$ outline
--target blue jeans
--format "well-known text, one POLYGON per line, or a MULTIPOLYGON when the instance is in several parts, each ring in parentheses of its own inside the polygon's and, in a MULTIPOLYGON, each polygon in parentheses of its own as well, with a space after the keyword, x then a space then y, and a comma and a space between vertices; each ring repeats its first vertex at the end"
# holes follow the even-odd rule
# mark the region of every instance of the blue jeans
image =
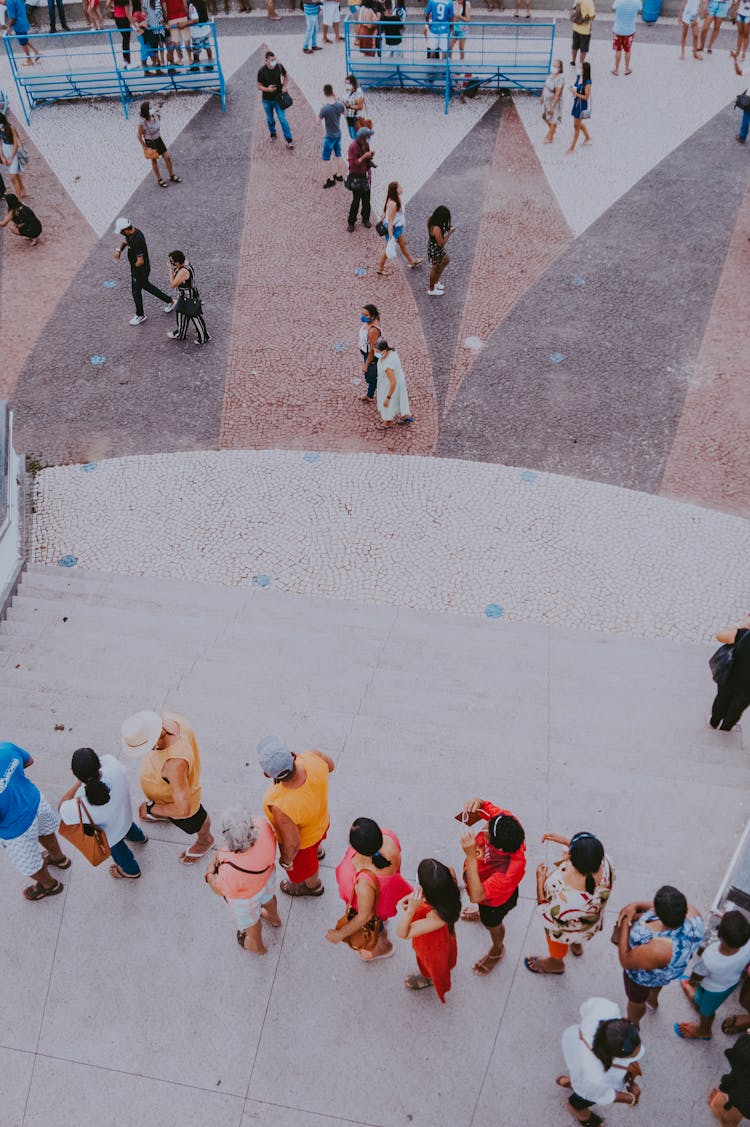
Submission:
POLYGON ((136 823, 132 823, 124 839, 117 843, 110 846, 112 860, 126 873, 133 876, 141 872, 134 855, 126 843, 127 841, 143 843, 147 837, 136 823))
POLYGON ((304 49, 310 49, 317 46, 317 38, 319 7, 305 4, 303 6, 306 22, 306 29, 304 43, 303 45, 304 49))
POLYGON ((750 130, 750 110, 744 110, 739 135, 740 139, 744 142, 746 139, 750 130))
POLYGON ((276 127, 274 119, 274 110, 278 118, 284 136, 287 142, 292 141, 292 134, 284 110, 275 99, 267 99, 263 98, 263 105, 270 134, 272 137, 276 136, 276 127))

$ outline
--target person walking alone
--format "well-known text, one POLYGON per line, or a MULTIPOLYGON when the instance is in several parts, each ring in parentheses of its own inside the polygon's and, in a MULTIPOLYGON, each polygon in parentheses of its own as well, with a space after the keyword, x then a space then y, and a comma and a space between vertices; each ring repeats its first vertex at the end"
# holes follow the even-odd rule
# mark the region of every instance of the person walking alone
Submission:
POLYGON ((161 119, 157 110, 152 111, 148 101, 143 101, 140 107, 140 121, 137 132, 138 140, 142 147, 144 154, 151 164, 158 185, 162 188, 168 187, 167 181, 161 177, 158 164, 159 157, 163 159, 170 181, 174 183, 181 183, 181 178, 175 174, 168 149, 161 136, 161 119))
MULTIPOLYGON (((392 241, 399 246, 407 261, 410 268, 416 268, 423 260, 414 259, 408 248, 405 237, 405 210, 402 200, 403 189, 398 181, 391 181, 388 187, 379 229, 385 226, 386 247, 381 256, 378 266, 377 273, 382 276, 386 274, 385 269, 386 261, 388 257, 388 243, 392 241)), ((395 246, 393 252, 389 257, 395 257, 395 246)))
POLYGON ((428 248, 427 255, 430 266, 429 287, 428 292, 429 296, 443 296, 445 287, 439 279, 451 260, 444 249, 448 239, 455 231, 451 224, 451 214, 448 208, 442 205, 435 209, 427 222, 428 232, 428 248))
POLYGON ((591 138, 586 125, 584 121, 590 118, 591 110, 590 104, 592 83, 590 64, 587 62, 583 64, 581 76, 575 80, 575 85, 569 88, 574 97, 571 114, 573 118, 574 132, 570 147, 566 151, 568 155, 574 152, 580 134, 583 133, 585 139, 584 144, 591 143, 591 138))
POLYGON ((638 14, 642 9, 642 0, 614 0, 613 7, 615 14, 613 29, 613 49, 615 54, 612 74, 618 77, 622 54, 624 54, 625 66, 625 75, 631 75, 630 61, 638 14))
POLYGON ((326 189, 335 186, 337 182, 344 182, 344 165, 341 149, 341 118, 346 112, 344 103, 336 98, 333 88, 329 83, 322 88, 326 100, 319 112, 318 118, 323 121, 325 130, 322 149, 322 160, 326 166, 334 157, 333 175, 328 174, 322 187, 326 189))
POLYGON ((133 326, 141 325, 146 319, 143 304, 143 291, 150 293, 164 302, 163 312, 170 313, 174 308, 178 300, 172 298, 150 282, 150 264, 147 244, 144 234, 133 225, 129 219, 120 216, 115 225, 115 232, 123 237, 124 241, 114 253, 115 260, 120 260, 122 252, 126 247, 131 273, 131 288, 136 311, 129 323, 133 326))
POLYGON ((370 228, 371 198, 371 170, 374 165, 374 152, 370 149, 369 140, 373 135, 373 130, 368 125, 357 129, 356 139, 349 145, 348 154, 349 173, 346 183, 352 193, 352 200, 348 217, 348 229, 350 233, 354 231, 358 212, 361 206, 362 227, 370 228))
POLYGON ((288 78, 286 70, 278 61, 273 51, 266 51, 264 66, 257 73, 257 86, 262 94, 262 101, 271 140, 275 140, 277 135, 274 113, 277 117, 288 148, 294 148, 291 130, 286 117, 285 108, 281 101, 286 102, 288 78))
MULTIPOLYGON (((722 645, 731 646, 731 661, 728 668, 722 671, 717 682, 717 691, 713 704, 709 723, 711 728, 727 732, 733 729, 750 703, 750 615, 735 628, 729 628, 716 634, 716 638, 722 645)), ((744 115, 750 118, 750 112, 744 115)))
POLYGON ((197 334, 196 345, 207 343, 210 339, 203 315, 203 310, 199 292, 195 285, 193 269, 182 251, 174 250, 169 254, 168 263, 171 289, 179 291, 176 306, 177 328, 167 334, 170 339, 186 340, 191 321, 195 326, 197 334))

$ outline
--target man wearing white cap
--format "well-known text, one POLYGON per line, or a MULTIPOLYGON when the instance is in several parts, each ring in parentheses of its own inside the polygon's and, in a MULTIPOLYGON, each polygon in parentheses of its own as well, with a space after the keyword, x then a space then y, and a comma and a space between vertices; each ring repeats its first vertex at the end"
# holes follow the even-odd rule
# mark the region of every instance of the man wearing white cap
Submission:
POLYGON ((274 781, 263 799, 264 811, 273 828, 280 847, 280 865, 287 870, 288 878, 280 883, 280 890, 289 896, 320 896, 325 891, 319 876, 319 861, 326 855, 322 845, 329 826, 328 801, 328 780, 336 765, 331 758, 317 750, 309 750, 297 755, 291 752, 279 736, 271 735, 261 740, 257 746, 258 761, 265 775, 274 781))
POLYGON ((197 840, 179 857, 184 864, 193 864, 206 855, 214 843, 210 830, 210 819, 201 803, 200 756, 194 731, 186 719, 176 712, 166 712, 161 715, 152 711, 142 711, 128 718, 122 725, 121 734, 123 751, 130 757, 143 755, 140 776, 141 786, 147 800, 140 805, 139 816, 148 822, 169 821, 188 834, 197 834, 197 840))
POLYGON ((147 243, 142 232, 134 226, 130 220, 121 216, 115 222, 115 232, 125 240, 114 253, 114 258, 119 261, 122 251, 126 249, 131 271, 131 288, 136 311, 129 323, 133 326, 140 325, 146 318, 144 311, 142 295, 144 289, 166 303, 162 311, 169 314, 174 308, 177 302, 149 281, 150 265, 147 243))

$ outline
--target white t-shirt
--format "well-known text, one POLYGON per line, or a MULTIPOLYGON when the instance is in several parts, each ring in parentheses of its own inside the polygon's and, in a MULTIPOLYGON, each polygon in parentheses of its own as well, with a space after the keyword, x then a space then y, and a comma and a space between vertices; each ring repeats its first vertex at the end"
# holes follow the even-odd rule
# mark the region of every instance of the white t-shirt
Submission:
POLYGON ((714 993, 720 993, 735 987, 740 980, 745 967, 750 963, 750 942, 733 954, 727 955, 721 953, 719 940, 709 945, 693 966, 692 971, 703 979, 700 985, 707 991, 714 993))
POLYGON ((626 1067, 630 1062, 642 1058, 644 1050, 642 1045, 633 1057, 616 1061, 617 1065, 606 1071, 591 1049, 598 1026, 601 1021, 621 1018, 621 1011, 617 1004, 603 998, 593 997, 584 1002, 580 1010, 581 1022, 567 1028, 562 1035, 562 1048, 573 1091, 582 1098, 603 1105, 614 1104, 616 1091, 625 1089, 626 1067))
POLYGON ((96 806, 87 801, 83 784, 78 789, 74 797, 62 803, 60 807, 61 820, 67 824, 77 824, 79 820, 77 798, 81 799, 96 825, 104 830, 111 845, 120 842, 125 836, 133 822, 131 800, 126 772, 122 764, 111 755, 106 754, 100 757, 101 767, 101 779, 110 789, 110 799, 105 805, 96 806))

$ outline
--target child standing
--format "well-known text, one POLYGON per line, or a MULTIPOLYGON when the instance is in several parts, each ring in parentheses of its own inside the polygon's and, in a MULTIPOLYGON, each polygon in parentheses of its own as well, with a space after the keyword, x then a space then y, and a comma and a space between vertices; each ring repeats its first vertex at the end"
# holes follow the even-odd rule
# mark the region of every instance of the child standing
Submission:
POLYGON ((718 938, 705 949, 696 962, 688 979, 682 981, 683 990, 698 1011, 699 1022, 675 1023, 674 1030, 681 1038, 705 1040, 711 1039, 715 1013, 723 1002, 734 992, 750 959, 750 922, 740 911, 732 910, 724 914, 718 928, 718 938))

